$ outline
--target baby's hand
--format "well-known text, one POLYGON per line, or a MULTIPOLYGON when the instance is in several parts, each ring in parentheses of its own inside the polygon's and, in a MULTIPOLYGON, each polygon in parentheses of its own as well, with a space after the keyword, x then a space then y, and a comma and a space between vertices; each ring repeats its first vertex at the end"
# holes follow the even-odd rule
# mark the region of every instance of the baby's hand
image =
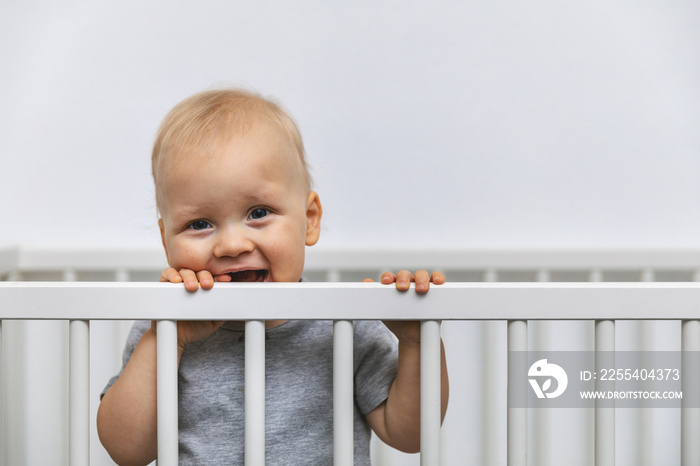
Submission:
MULTIPOLYGON (((436 271, 430 274, 425 270, 418 270, 413 274, 407 270, 401 270, 396 274, 389 272, 383 273, 381 277, 381 283, 388 285, 395 283, 397 290, 402 291, 409 290, 411 281, 416 283, 415 288, 417 293, 422 294, 427 293, 431 282, 437 285, 445 284, 445 276, 440 272, 436 271)), ((411 345, 420 344, 420 321, 383 321, 389 330, 396 335, 400 342, 411 345)), ((364 279, 363 282, 372 282, 372 279, 364 279)))
MULTIPOLYGON (((431 274, 422 269, 415 272, 415 275, 407 270, 402 270, 395 274, 391 272, 386 272, 381 275, 381 284, 389 284, 396 283, 396 288, 401 291, 409 290, 411 282, 415 282, 416 293, 423 294, 428 292, 431 282, 437 285, 445 284, 445 277, 440 271, 435 271, 431 274)), ((366 279, 362 282, 372 282, 372 279, 366 279)))
MULTIPOLYGON (((205 270, 198 272, 184 268, 179 271, 173 268, 167 268, 162 273, 160 277, 160 282, 184 283, 185 289, 190 292, 197 291, 201 284, 202 289, 209 290, 214 286, 214 279, 211 273, 205 270)), ((224 321, 178 321, 177 325, 178 341, 178 347, 181 351, 187 343, 206 339, 223 325, 224 321)), ((154 332, 157 329, 154 320, 151 325, 154 332)))
MULTIPOLYGON (((177 345, 179 350, 182 351, 186 344, 206 339, 219 329, 226 321, 177 321, 177 345)), ((157 321, 151 321, 151 329, 155 334, 157 331, 157 321)))
POLYGON ((214 279, 211 273, 206 270, 195 272, 192 270, 184 268, 179 271, 171 267, 163 271, 160 277, 160 282, 183 283, 187 291, 193 292, 198 290, 199 286, 206 290, 211 289, 214 285, 214 279))

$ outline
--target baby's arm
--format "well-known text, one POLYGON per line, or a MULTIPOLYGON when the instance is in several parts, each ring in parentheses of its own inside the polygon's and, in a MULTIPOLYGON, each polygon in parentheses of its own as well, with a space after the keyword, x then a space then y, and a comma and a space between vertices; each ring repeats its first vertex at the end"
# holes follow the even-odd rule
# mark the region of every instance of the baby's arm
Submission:
POLYGON ((97 428, 100 440, 114 461, 121 465, 145 465, 157 457, 156 372, 156 334, 151 328, 143 334, 122 374, 104 395, 99 407, 97 417, 97 428))
MULTIPOLYGON (((154 321, 149 329, 143 334, 122 373, 115 383, 105 394, 100 404, 97 416, 97 426, 100 440, 115 462, 121 465, 144 465, 154 460, 157 455, 156 366, 156 329, 154 321)), ((215 321, 189 322, 179 321, 178 326, 178 365, 186 343, 207 338, 224 323, 215 321)), ((214 285, 214 280, 209 272, 195 272, 188 270, 165 269, 159 281, 184 282, 187 291, 196 291, 201 284, 203 289, 210 289, 214 285)))
MULTIPOLYGON (((368 414, 366 418, 372 429, 386 444, 405 452, 418 452, 420 448, 420 321, 385 321, 385 325, 399 338, 398 374, 392 385, 387 400, 368 414)), ((383 274, 381 280, 385 284, 396 283, 397 289, 404 291, 408 290, 412 281, 416 283, 416 292, 422 294, 428 292, 431 280, 435 285, 445 283, 445 276, 439 272, 429 273, 423 270, 417 271, 414 275, 404 270, 395 275, 389 272, 383 274)), ((449 396, 449 386, 444 347, 441 341, 441 415, 444 420, 449 396)))

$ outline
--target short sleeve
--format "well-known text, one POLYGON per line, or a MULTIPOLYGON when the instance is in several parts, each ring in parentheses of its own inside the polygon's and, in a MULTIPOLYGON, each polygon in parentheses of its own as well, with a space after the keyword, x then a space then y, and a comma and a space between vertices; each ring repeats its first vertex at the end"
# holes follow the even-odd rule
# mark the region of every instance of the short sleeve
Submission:
POLYGON ((396 377, 398 368, 398 344, 396 338, 381 321, 354 321, 355 398, 356 403, 362 414, 368 414, 388 398, 389 391, 396 377))
POLYGON ((135 321, 128 335, 122 357, 122 366, 119 374, 113 376, 100 394, 100 400, 102 399, 107 391, 116 381, 122 373, 142 335, 149 329, 151 324, 150 321, 135 321))

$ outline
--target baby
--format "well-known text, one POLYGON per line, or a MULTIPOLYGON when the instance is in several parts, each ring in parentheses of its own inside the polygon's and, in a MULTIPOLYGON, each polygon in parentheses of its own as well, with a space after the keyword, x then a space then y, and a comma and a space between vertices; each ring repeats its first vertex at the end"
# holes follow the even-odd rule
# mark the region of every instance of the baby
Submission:
MULTIPOLYGON (((252 93, 234 89, 202 92, 178 104, 166 117, 158 133, 153 152, 152 163, 162 240, 169 266, 161 275, 161 281, 184 283, 186 290, 211 289, 215 282, 299 282, 302 278, 306 248, 319 240, 322 211, 319 195, 312 190, 301 137, 295 123, 277 104, 252 93)), ((332 464, 332 321, 266 321, 266 464, 332 464)), ((185 464, 243 464, 244 330, 241 322, 178 322, 180 461, 185 464)), ((419 383, 420 323, 412 321, 379 322, 362 320, 354 325, 355 423, 355 464, 368 465, 370 428, 386 443, 402 451, 418 452, 420 441, 420 402, 419 383)), ((125 347, 123 370, 107 384, 98 412, 97 423, 100 440, 118 464, 147 464, 156 458, 156 334, 153 322, 136 322, 125 347)), ((430 283, 445 283, 441 273, 399 271, 383 273, 381 281, 405 292, 414 280, 417 293, 427 293, 430 283)), ((447 369, 442 351, 442 415, 446 410, 448 394, 447 369)))

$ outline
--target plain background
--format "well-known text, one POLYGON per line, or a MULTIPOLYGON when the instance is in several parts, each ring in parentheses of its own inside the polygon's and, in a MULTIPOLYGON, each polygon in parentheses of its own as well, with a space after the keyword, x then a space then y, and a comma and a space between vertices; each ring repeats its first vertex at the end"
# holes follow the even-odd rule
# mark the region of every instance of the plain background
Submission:
MULTIPOLYGON (((303 134, 315 182, 325 209, 321 240, 315 248, 699 248, 700 239, 700 3, 694 0, 591 0, 583 2, 423 1, 322 2, 313 0, 244 2, 213 1, 0 1, 0 246, 139 248, 160 248, 149 160, 155 131, 166 112, 184 97, 212 87, 241 86, 278 99, 295 118, 303 134)), ((61 420, 25 428, 31 437, 20 454, 32 465, 58 461, 52 448, 61 448, 61 420)), ((444 329, 452 338, 451 365, 466 364, 481 340, 504 341, 503 329, 469 329, 455 325, 444 329)), ((487 439, 457 418, 450 418, 450 442, 460 445, 454 465, 469 457, 474 464, 491 464, 470 446, 489 440, 499 460, 504 457, 502 440, 487 439)), ((539 464, 589 464, 577 442, 591 432, 564 432, 543 450, 551 456, 531 459, 539 464)), ((56 327, 37 322, 32 331, 14 336, 37 368, 54 363, 37 360, 66 336, 53 334, 56 327)), ((679 421, 672 417, 655 423, 655 437, 668 445, 643 458, 672 465, 679 455, 673 439, 679 421)), ((44 380, 27 381, 26 408, 40 410, 49 400, 38 391, 44 380)), ((619 464, 638 464, 636 455, 618 443, 619 464)), ((618 418, 618 431, 633 430, 638 418, 624 413, 618 418)), ((100 465, 106 454, 95 446, 93 456, 100 465)), ((585 335, 578 327, 557 336, 585 335)))
POLYGON ((195 92, 224 85, 242 86, 279 99, 299 123, 325 212, 323 236, 317 247, 340 248, 367 247, 700 247, 700 21, 700 4, 694 1, 481 2, 477 1, 282 2, 49 1, 0 2, 0 158, 0 245, 53 246, 160 247, 148 162, 154 134, 165 113, 180 100, 195 92))

